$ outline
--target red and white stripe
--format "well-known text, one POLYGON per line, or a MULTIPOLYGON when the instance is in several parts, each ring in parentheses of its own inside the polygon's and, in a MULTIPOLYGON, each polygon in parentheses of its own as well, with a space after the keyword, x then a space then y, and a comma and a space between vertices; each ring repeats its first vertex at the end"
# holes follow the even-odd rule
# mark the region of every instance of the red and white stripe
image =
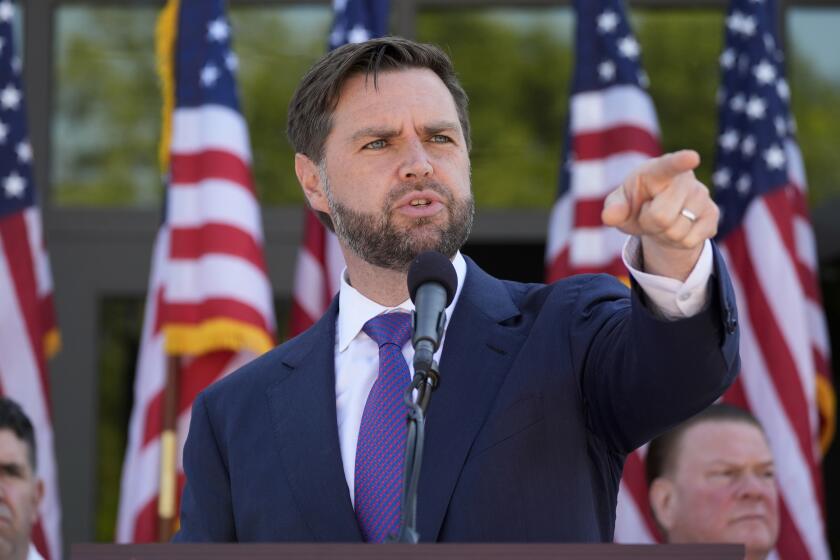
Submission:
POLYGON ((604 89, 572 95, 570 115, 571 152, 569 156, 570 187, 557 199, 550 216, 546 255, 547 277, 549 282, 575 274, 593 272, 605 272, 621 276, 627 276, 621 258, 621 249, 626 238, 620 231, 603 226, 600 216, 606 196, 619 185, 629 173, 649 158, 660 154, 658 137, 659 129, 654 107, 648 94, 637 86, 619 85, 604 89))
POLYGON ((648 503, 644 464, 647 451, 647 443, 627 457, 618 495, 616 517, 615 538, 616 542, 629 542, 647 544, 661 542, 661 536, 654 520, 648 503))
POLYGON ((47 559, 59 559, 62 552, 60 518, 60 506, 54 450, 46 359, 45 336, 55 328, 52 300, 52 283, 48 257, 43 240, 40 213, 37 208, 31 207, 22 212, 9 215, 0 220, 0 393, 18 402, 30 418, 34 427, 38 457, 38 475, 44 482, 45 494, 39 510, 40 518, 33 530, 31 540, 47 559))
POLYGON ((293 304, 289 329, 289 337, 297 336, 311 326, 323 315, 340 286, 340 275, 346 264, 336 236, 322 225, 312 210, 307 208, 305 212, 303 238, 297 259, 293 292, 293 304))
MULTIPOLYGON (((165 384, 167 361, 165 331, 168 326, 196 327, 218 318, 263 331, 268 339, 273 339, 275 329, 272 293, 263 256, 263 239, 259 207, 251 178, 249 141, 245 122, 239 113, 226 107, 209 105, 193 109, 177 109, 174 114, 171 148, 171 169, 166 220, 156 240, 135 385, 135 401, 129 428, 129 439, 123 471, 117 534, 118 542, 153 542, 158 538, 157 505, 160 469, 160 436, 162 428, 162 396, 165 384)), ((178 394, 179 492, 184 482, 181 460, 184 439, 188 431, 192 400, 203 388, 256 357, 254 350, 228 350, 220 347, 199 355, 180 359, 178 394)))

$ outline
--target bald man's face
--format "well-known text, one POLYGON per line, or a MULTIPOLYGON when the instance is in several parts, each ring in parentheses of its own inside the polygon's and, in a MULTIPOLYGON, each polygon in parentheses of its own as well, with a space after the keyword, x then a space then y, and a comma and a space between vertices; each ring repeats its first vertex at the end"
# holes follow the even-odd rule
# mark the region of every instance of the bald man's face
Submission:
POLYGON ((764 435, 756 426, 745 422, 725 420, 710 420, 693 425, 683 433, 668 471, 651 484, 651 505, 658 520, 666 532, 668 541, 674 543, 717 542, 746 544, 747 558, 763 558, 774 548, 778 535, 779 523, 777 490, 772 456, 764 435))
POLYGON ((12 430, 0 429, 0 558, 7 559, 26 558, 32 528, 38 518, 38 508, 43 492, 43 485, 34 472, 29 460, 27 444, 18 438, 12 430))

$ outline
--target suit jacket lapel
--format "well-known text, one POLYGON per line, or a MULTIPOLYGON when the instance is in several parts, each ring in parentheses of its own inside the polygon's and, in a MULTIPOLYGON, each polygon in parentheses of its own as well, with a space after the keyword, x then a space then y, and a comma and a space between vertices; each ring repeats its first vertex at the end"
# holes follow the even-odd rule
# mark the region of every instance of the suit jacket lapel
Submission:
POLYGON ((284 361, 286 368, 279 380, 267 389, 276 438, 282 463, 297 505, 316 540, 339 541, 362 541, 344 475, 338 438, 335 391, 334 347, 336 319, 338 308, 336 297, 330 308, 316 325, 303 335, 304 339, 289 354, 284 361))
POLYGON ((440 367, 441 380, 431 399, 426 424, 426 440, 419 484, 418 503, 418 530, 423 541, 436 541, 458 477, 473 441, 483 423, 505 375, 510 368, 524 338, 518 331, 501 323, 520 314, 501 281, 488 275, 467 258, 468 268, 464 286, 446 333, 440 367))

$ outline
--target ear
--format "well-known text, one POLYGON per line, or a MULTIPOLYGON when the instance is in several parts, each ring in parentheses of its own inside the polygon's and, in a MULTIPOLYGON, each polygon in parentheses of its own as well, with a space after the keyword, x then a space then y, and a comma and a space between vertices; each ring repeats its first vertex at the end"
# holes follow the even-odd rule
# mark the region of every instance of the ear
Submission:
POLYGON ((649 501, 654 516, 656 520, 667 533, 672 529, 675 520, 676 502, 675 488, 673 482, 665 478, 660 477, 654 480, 651 484, 649 490, 649 501))
POLYGON ((32 521, 33 525, 37 520, 39 516, 39 507, 44 495, 45 489, 44 483, 41 478, 37 478, 33 495, 32 521))
POLYGON ((314 210, 329 213, 329 207, 326 195, 317 164, 304 154, 300 153, 295 153, 295 173, 306 197, 310 205, 314 210))

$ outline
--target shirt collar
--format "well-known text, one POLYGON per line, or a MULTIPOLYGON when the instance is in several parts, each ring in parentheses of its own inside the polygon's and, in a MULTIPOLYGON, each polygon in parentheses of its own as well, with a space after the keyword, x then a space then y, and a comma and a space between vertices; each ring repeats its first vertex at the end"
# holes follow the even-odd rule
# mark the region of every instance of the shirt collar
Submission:
MULTIPOLYGON (((414 305, 410 298, 404 301, 395 307, 389 307, 383 306, 369 299, 350 285, 347 279, 347 271, 346 266, 341 274, 339 297, 339 309, 336 335, 338 344, 337 348, 338 352, 343 352, 361 331, 365 323, 372 318, 380 314, 400 310, 410 312, 414 310, 414 305)), ((466 274, 466 261, 458 251, 452 260, 457 276, 457 289, 452 302, 446 309, 447 323, 451 318, 452 312, 458 300, 466 274)))

